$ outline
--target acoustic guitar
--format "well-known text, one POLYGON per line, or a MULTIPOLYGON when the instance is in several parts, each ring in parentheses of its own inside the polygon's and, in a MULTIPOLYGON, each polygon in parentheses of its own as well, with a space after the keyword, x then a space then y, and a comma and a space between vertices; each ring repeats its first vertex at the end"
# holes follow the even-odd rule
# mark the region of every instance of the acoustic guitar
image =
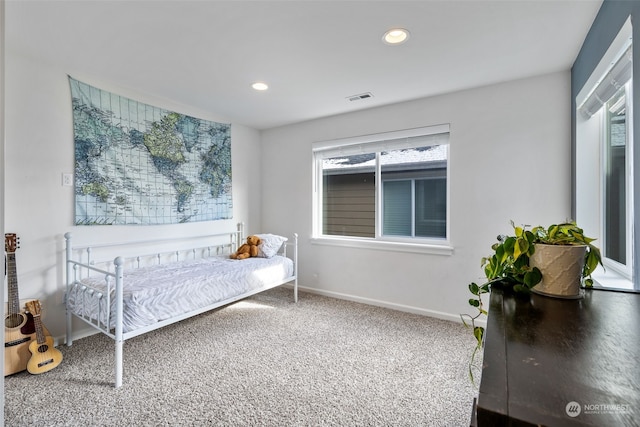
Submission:
POLYGON ((29 349, 29 343, 36 338, 34 321, 32 315, 24 311, 24 301, 19 300, 15 251, 18 247, 18 239, 15 233, 7 233, 5 236, 5 244, 8 291, 8 303, 5 303, 5 350, 4 373, 5 376, 26 370, 28 362, 31 356, 29 349))
POLYGON ((30 374, 39 374, 50 371, 59 365, 63 357, 61 352, 54 347, 53 337, 45 334, 41 319, 41 306, 39 300, 33 300, 26 303, 27 310, 32 314, 34 321, 36 332, 36 340, 32 341, 29 346, 31 357, 27 364, 27 369, 30 374))

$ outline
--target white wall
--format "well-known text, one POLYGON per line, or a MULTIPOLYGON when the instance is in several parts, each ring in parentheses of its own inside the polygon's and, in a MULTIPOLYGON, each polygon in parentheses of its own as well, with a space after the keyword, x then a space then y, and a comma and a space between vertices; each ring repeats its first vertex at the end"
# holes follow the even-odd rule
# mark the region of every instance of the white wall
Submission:
POLYGON ((483 279, 480 258, 489 254, 496 235, 511 231, 510 219, 519 224, 547 224, 566 220, 570 214, 570 75, 568 71, 316 120, 269 130, 262 133, 263 153, 262 198, 262 230, 287 235, 300 233, 300 284, 317 292, 458 320, 461 312, 472 313, 466 301, 469 297, 467 286, 470 281, 483 279), (312 227, 312 142, 433 125, 450 122, 451 214, 451 241, 455 252, 450 256, 405 253, 366 249, 315 245, 310 242, 312 227))
MULTIPOLYGON (((4 33, 5 23, 5 4, 4 0, 0 0, 0 165, 3 165, 2 173, 0 173, 0 236, 4 236, 4 145, 5 125, 4 127, 5 111, 5 95, 4 97, 5 89, 5 37, 4 33)), ((4 380, 0 385, 0 407, 4 408, 4 380)), ((4 351, 0 356, 0 361, 4 367, 4 351)), ((0 427, 4 427, 4 417, 0 421, 0 427)), ((6 288, 6 284, 2 287, 6 288)), ((7 283, 6 280, 2 283, 7 283)))
POLYGON ((589 119, 585 119, 579 112, 576 118, 576 139, 579 143, 576 146, 576 195, 590 195, 590 197, 576 197, 576 220, 584 230, 586 235, 595 238, 600 242, 604 242, 601 233, 602 213, 600 196, 602 192, 601 149, 601 141, 603 117, 602 109, 589 119))
POLYGON ((481 278, 480 258, 488 254, 496 234, 509 231, 509 220, 531 224, 566 220, 570 211, 570 177, 569 72, 564 72, 301 123, 261 132, 232 123, 234 220, 164 226, 73 227, 73 188, 61 186, 61 173, 73 171, 74 160, 71 103, 67 74, 85 82, 140 101, 210 120, 225 122, 224 117, 125 88, 75 70, 60 69, 7 50, 6 63, 6 86, 5 231, 19 234, 22 246, 16 254, 21 298, 41 298, 46 310, 45 324, 56 338, 64 335, 63 278, 63 233, 73 231, 76 242, 117 241, 135 237, 194 235, 215 232, 233 227, 238 219, 246 222, 248 232, 270 232, 288 235, 300 233, 300 282, 303 287, 340 296, 453 319, 467 309, 467 283, 481 278), (311 245, 311 142, 439 124, 451 123, 451 240, 455 250, 452 256, 418 254, 311 245))
MULTIPOLYGON (((45 308, 44 323, 55 338, 63 337, 65 329, 63 298, 63 234, 71 230, 77 243, 121 241, 134 238, 148 239, 158 237, 188 236, 214 233, 234 229, 237 221, 244 221, 248 232, 257 232, 260 224, 260 188, 257 182, 260 171, 260 156, 259 131, 232 123, 232 157, 234 220, 229 220, 162 226, 73 226, 74 199, 73 188, 61 186, 61 174, 74 172, 74 150, 70 92, 67 73, 82 81, 136 100, 208 120, 229 122, 223 117, 124 88, 84 75, 78 70, 62 69, 7 51, 6 64, 6 90, 5 231, 18 233, 21 243, 16 255, 20 298, 39 298, 45 308)), ((82 335, 81 324, 76 324, 75 328, 82 335)))

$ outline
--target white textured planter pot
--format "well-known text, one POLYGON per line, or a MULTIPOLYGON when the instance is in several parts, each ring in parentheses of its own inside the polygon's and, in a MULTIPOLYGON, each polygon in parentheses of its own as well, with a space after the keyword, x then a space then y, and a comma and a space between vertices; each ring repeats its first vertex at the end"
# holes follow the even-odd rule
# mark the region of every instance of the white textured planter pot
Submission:
POLYGON ((532 289, 533 292, 549 296, 564 298, 579 298, 583 295, 580 290, 581 281, 581 277, 584 265, 587 246, 555 245, 540 244, 536 243, 534 253, 530 258, 530 266, 538 268, 542 274, 542 281, 532 289))

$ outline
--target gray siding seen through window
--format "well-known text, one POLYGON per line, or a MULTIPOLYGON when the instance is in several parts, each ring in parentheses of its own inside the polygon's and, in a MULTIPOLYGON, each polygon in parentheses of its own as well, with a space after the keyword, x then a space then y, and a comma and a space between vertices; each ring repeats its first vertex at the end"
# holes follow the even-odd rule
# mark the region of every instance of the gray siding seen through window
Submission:
POLYGON ((332 175, 325 175, 323 186, 323 234, 362 237, 375 237, 375 174, 371 173, 363 173, 332 175))

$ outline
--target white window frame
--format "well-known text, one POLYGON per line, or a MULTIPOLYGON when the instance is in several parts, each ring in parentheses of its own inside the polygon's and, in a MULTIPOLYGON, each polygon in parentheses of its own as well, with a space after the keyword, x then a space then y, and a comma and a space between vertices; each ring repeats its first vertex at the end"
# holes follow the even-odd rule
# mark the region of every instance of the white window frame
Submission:
POLYGON ((443 124, 404 130, 366 135, 334 140, 316 142, 312 144, 313 162, 313 200, 312 237, 311 242, 315 244, 386 250, 405 252, 427 253, 445 255, 453 255, 453 249, 450 244, 451 234, 450 218, 451 214, 450 203, 451 162, 449 146, 450 142, 450 124, 443 124), (446 140, 434 143, 426 143, 421 146, 432 145, 445 145, 447 152, 446 189, 446 238, 430 238, 395 236, 386 236, 382 234, 382 178, 380 161, 376 161, 376 188, 375 237, 370 238, 345 236, 326 235, 322 234, 323 178, 322 160, 326 157, 331 157, 342 149, 347 150, 359 149, 363 152, 376 153, 383 151, 389 151, 402 148, 389 142, 396 140, 420 137, 436 137, 440 134, 446 134, 446 140))
POLYGON ((594 244, 602 249, 604 269, 600 267, 594 272, 593 277, 596 284, 607 288, 634 289, 633 276, 638 272, 634 257, 635 244, 633 224, 634 214, 633 210, 634 200, 633 175, 638 172, 633 169, 633 96, 632 92, 633 80, 629 80, 626 84, 627 115, 626 120, 627 131, 626 152, 626 231, 627 235, 626 248, 626 266, 606 257, 605 250, 605 207, 606 139, 606 115, 603 108, 593 112, 591 117, 587 119, 582 114, 582 107, 601 82, 606 82, 610 71, 632 44, 632 23, 629 17, 576 98, 576 221, 585 230, 585 234, 597 238, 594 244))
MULTIPOLYGON (((625 85, 626 110, 627 109, 625 121, 626 130, 625 153, 625 167, 627 171, 625 185, 626 190, 625 209, 625 214, 626 222, 625 226, 626 234, 626 241, 625 256, 628 263, 622 264, 612 259, 607 257, 603 250, 603 263, 606 269, 610 269, 631 282, 633 273, 633 255, 632 251, 633 245, 633 177, 634 173, 633 166, 633 128, 632 124, 633 120, 633 102, 628 102, 633 100, 632 87, 632 80, 629 80, 625 85)), ((602 126, 601 145, 600 143, 602 161, 601 170, 600 200, 604 201, 600 204, 601 210, 601 225, 602 246, 605 247, 607 238, 606 233, 605 212, 606 206, 604 202, 606 195, 606 179, 605 175, 607 161, 608 163, 606 144, 607 140, 608 126, 606 114, 601 114, 602 126)))

